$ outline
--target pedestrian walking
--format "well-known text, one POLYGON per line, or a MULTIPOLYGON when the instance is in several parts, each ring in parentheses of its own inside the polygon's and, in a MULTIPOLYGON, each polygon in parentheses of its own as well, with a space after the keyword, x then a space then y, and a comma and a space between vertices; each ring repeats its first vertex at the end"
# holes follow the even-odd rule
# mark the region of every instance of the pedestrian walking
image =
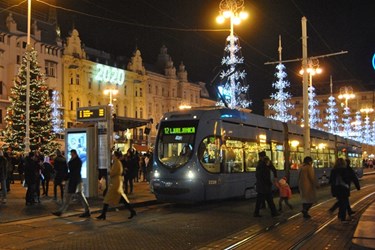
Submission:
POLYGON ((44 178, 42 178, 42 187, 43 191, 42 195, 47 196, 48 198, 49 184, 53 172, 53 168, 50 162, 50 157, 46 156, 45 158, 44 156, 44 161, 42 165, 42 174, 44 178))
POLYGON ((1 203, 4 204, 6 203, 7 199, 7 190, 6 186, 7 174, 7 167, 6 169, 7 161, 5 157, 4 158, 4 153, 1 149, 0 151, 0 178, 2 195, 1 199, 1 203))
POLYGON ((274 217, 279 215, 276 209, 275 205, 273 201, 272 191, 271 168, 267 166, 268 161, 270 161, 268 157, 266 157, 266 153, 263 151, 258 154, 260 159, 259 158, 258 164, 256 168, 256 189, 257 193, 256 204, 254 213, 254 217, 262 217, 259 213, 260 208, 264 200, 268 203, 268 206, 271 210, 271 215, 274 217))
POLYGON ((315 172, 313 166, 313 159, 308 156, 304 158, 303 164, 299 172, 299 179, 298 183, 302 204, 302 213, 304 218, 311 218, 311 217, 308 212, 309 210, 312 206, 317 200, 317 191, 318 183, 315 176, 315 172))
POLYGON ((54 200, 57 200, 57 187, 60 187, 61 201, 63 201, 64 193, 64 187, 63 182, 64 184, 66 177, 67 179, 68 172, 68 168, 66 160, 66 158, 64 157, 59 149, 58 148, 55 152, 56 156, 53 163, 54 165, 54 171, 55 175, 54 180, 54 200))
POLYGON ((329 183, 331 184, 331 188, 332 196, 337 198, 337 205, 335 205, 331 208, 333 213, 337 206, 339 207, 338 218, 342 221, 346 221, 346 213, 351 215, 355 212, 351 210, 349 201, 350 191, 350 185, 352 181, 358 190, 360 190, 360 185, 358 179, 353 171, 350 167, 350 162, 348 163, 342 158, 338 158, 334 167, 331 172, 329 183))
POLYGON ((14 166, 11 157, 10 153, 4 152, 4 157, 6 158, 7 162, 6 167, 7 171, 6 186, 7 192, 10 192, 11 190, 11 185, 10 185, 14 179, 13 178, 14 166))
POLYGON ((67 209, 71 201, 73 195, 76 194, 81 200, 81 202, 85 210, 86 211, 79 216, 80 217, 86 218, 91 216, 89 205, 83 193, 83 186, 81 174, 82 162, 78 155, 76 149, 70 150, 71 158, 68 163, 69 172, 67 176, 68 186, 68 191, 66 195, 65 193, 65 198, 62 205, 59 210, 52 213, 57 216, 61 216, 67 209))
POLYGON ((104 198, 104 203, 101 215, 96 218, 102 220, 106 220, 106 215, 109 205, 115 205, 120 202, 124 204, 126 208, 130 211, 130 215, 128 218, 130 219, 136 216, 136 211, 132 207, 123 189, 123 178, 122 176, 123 172, 123 168, 122 164, 120 160, 122 156, 121 151, 115 151, 113 155, 113 163, 109 173, 110 178, 109 185, 107 192, 104 198))
POLYGON ((283 201, 292 211, 293 208, 291 204, 289 202, 290 197, 291 199, 292 193, 291 188, 287 182, 287 178, 285 176, 278 181, 275 181, 275 185, 279 190, 279 212, 283 211, 282 210, 282 205, 283 201))

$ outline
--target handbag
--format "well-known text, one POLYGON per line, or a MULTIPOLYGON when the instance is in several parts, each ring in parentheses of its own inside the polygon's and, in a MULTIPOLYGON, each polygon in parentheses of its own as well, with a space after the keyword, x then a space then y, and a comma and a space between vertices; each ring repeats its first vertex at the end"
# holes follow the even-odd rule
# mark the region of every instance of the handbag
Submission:
POLYGON ((346 188, 349 189, 349 185, 345 182, 344 181, 341 175, 337 175, 336 178, 336 180, 335 185, 337 186, 341 186, 346 188))

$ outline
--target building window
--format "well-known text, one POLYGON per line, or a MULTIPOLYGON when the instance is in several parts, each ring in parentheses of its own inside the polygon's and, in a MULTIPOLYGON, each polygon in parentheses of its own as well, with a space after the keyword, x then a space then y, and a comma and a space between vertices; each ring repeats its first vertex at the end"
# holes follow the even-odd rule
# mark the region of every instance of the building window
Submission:
POLYGON ((139 90, 139 96, 142 97, 143 97, 143 92, 141 87, 139 90))
POLYGON ((70 101, 70 110, 73 110, 74 106, 72 98, 70 101))
POLYGON ((76 108, 78 109, 80 106, 80 100, 81 99, 77 98, 76 103, 76 108))
POLYGON ((21 56, 19 55, 17 55, 16 59, 16 63, 19 64, 21 64, 21 56))
POLYGON ((124 89, 124 94, 126 97, 127 93, 127 86, 125 84, 124 89))
POLYGON ((138 112, 136 107, 135 112, 135 118, 138 118, 138 112))
POLYGON ((27 42, 23 42, 22 44, 22 48, 24 48, 25 49, 27 45, 27 42))
POLYGON ((55 62, 49 61, 45 61, 45 72, 46 76, 52 77, 56 77, 56 75, 57 63, 55 62))
POLYGON ((78 74, 76 74, 76 84, 79 85, 80 83, 80 75, 78 74))
POLYGON ((143 108, 140 108, 140 110, 139 114, 141 119, 143 118, 143 108))
POLYGON ((94 79, 90 78, 88 84, 88 88, 91 89, 92 87, 92 80, 94 79))
POLYGON ((3 83, 4 82, 0 81, 0 95, 3 95, 3 83))
POLYGON ((3 111, 4 110, 0 109, 0 124, 4 123, 3 122, 3 111))
POLYGON ((89 99, 88 104, 89 108, 91 105, 91 101, 89 99))

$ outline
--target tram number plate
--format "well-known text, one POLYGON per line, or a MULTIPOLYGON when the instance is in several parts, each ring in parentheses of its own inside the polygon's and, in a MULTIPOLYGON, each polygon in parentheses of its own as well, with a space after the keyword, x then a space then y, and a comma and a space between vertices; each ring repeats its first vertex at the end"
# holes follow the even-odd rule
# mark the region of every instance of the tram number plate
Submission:
POLYGON ((170 187, 174 184, 171 182, 165 182, 165 186, 168 187, 170 187))
POLYGON ((208 180, 208 185, 216 185, 218 183, 217 180, 208 180))

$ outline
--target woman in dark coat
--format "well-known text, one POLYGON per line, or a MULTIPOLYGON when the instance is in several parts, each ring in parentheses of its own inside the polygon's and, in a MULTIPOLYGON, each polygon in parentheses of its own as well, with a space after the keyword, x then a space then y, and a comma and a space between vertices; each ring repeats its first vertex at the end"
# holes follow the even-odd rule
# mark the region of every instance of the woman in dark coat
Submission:
POLYGON ((60 189, 61 196, 61 200, 63 200, 64 194, 64 190, 63 183, 66 178, 67 178, 68 172, 68 168, 67 164, 66 159, 62 154, 60 150, 56 149, 56 156, 54 160, 54 170, 55 174, 54 183, 54 200, 57 200, 57 187, 61 188, 60 189))
POLYGON ((338 158, 334 167, 331 172, 329 183, 331 184, 332 195, 337 198, 338 202, 339 208, 338 218, 342 221, 346 221, 346 213, 349 206, 350 187, 350 183, 353 182, 357 189, 360 190, 360 187, 358 179, 355 175, 354 171, 351 171, 351 169, 347 168, 347 162, 342 158, 338 158))

